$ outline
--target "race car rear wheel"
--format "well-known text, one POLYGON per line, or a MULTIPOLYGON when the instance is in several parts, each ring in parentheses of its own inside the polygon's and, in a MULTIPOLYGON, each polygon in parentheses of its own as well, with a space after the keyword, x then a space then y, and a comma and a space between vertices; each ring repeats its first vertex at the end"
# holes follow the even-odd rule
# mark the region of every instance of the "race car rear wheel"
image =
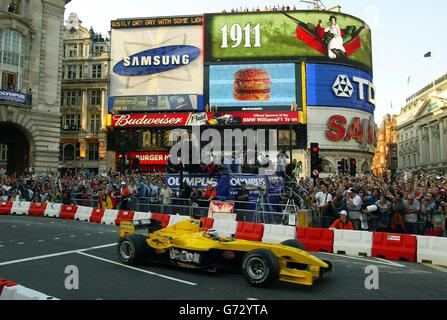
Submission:
POLYGON ((273 282, 278 279, 279 271, 279 263, 277 258, 271 251, 263 249, 259 249, 248 252, 244 257, 242 263, 242 271, 245 278, 252 286, 259 287, 265 287, 269 285, 273 282))
POLYGON ((133 234, 125 237, 121 239, 118 243, 117 249, 117 253, 120 261, 127 265, 137 265, 141 263, 148 258, 149 249, 146 240, 146 236, 133 234))
POLYGON ((299 249, 305 251, 307 251, 307 248, 300 242, 294 239, 290 239, 292 240, 287 240, 281 243, 283 245, 299 249))

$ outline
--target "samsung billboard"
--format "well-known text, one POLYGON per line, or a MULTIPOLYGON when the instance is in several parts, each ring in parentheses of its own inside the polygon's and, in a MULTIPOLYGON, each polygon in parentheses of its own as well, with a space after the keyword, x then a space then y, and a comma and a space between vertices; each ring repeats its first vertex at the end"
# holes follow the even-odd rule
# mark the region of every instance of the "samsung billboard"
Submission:
POLYGON ((110 111, 150 111, 173 110, 199 110, 203 108, 203 83, 204 69, 202 55, 203 40, 202 17, 174 17, 168 18, 122 20, 112 21, 111 47, 111 63, 112 67, 110 89, 110 111))

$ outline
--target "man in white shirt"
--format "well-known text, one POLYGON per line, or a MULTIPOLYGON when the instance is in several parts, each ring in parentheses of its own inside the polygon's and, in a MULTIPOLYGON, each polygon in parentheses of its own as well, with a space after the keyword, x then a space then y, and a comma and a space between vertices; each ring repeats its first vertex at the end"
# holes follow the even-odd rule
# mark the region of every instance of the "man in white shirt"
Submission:
POLYGON ((323 183, 320 187, 320 192, 318 192, 315 196, 316 204, 317 208, 322 209, 327 209, 327 206, 328 208, 330 201, 331 203, 333 199, 331 194, 329 192, 328 194, 328 189, 326 185, 324 184, 323 183))
POLYGON ((361 225, 362 207, 363 202, 360 196, 359 196, 354 188, 350 188, 346 193, 346 202, 348 210, 348 216, 351 221, 352 221, 355 230, 359 230, 361 229, 361 225))

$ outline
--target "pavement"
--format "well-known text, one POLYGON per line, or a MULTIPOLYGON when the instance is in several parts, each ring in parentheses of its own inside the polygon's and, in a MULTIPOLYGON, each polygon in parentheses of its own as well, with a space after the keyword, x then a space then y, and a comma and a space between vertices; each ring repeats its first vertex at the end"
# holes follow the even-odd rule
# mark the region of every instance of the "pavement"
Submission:
POLYGON ((148 265, 136 268, 126 266, 120 263, 116 255, 116 243, 118 239, 118 227, 39 217, 17 216, 0 216, 0 277, 7 278, 24 286, 63 300, 189 300, 197 301, 210 300, 372 300, 447 300, 447 268, 402 262, 393 262, 374 258, 352 257, 319 253, 315 256, 334 261, 334 271, 315 283, 314 287, 305 287, 279 282, 267 289, 261 289, 250 287, 241 274, 224 272, 210 273, 194 270, 185 270, 172 267, 148 265), (68 266, 75 266, 79 272, 79 290, 67 290, 65 284, 70 274, 66 273, 68 266), (364 273, 374 265, 378 271, 378 289, 367 290, 365 283, 370 273, 364 273))

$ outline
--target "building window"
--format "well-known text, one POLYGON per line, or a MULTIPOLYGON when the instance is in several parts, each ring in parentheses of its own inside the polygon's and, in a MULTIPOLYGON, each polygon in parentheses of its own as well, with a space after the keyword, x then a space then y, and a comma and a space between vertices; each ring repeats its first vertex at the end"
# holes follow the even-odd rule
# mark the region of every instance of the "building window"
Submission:
POLYGON ((71 144, 68 144, 63 147, 63 161, 74 161, 75 159, 75 146, 71 144))
POLYGON ((102 95, 101 91, 97 90, 90 92, 90 106, 101 106, 102 101, 101 96, 102 95))
POLYGON ((98 144, 94 143, 89 143, 88 146, 88 160, 91 161, 97 161, 99 158, 99 148, 98 144))
POLYGON ((23 5, 23 16, 28 17, 30 16, 30 0, 24 0, 23 5))
POLYGON ((6 29, 4 30, 0 30, 0 59, 1 85, 3 90, 20 90, 24 71, 24 64, 26 49, 26 40, 18 31, 6 29))
POLYGON ((90 131, 93 133, 98 133, 101 128, 101 122, 100 115, 96 114, 92 114, 91 116, 90 114, 90 131))
POLYGON ((5 144, 0 144, 0 161, 4 161, 3 162, 7 161, 8 151, 8 146, 5 144))
MULTIPOLYGON (((287 147, 287 149, 290 145, 290 130, 279 130, 278 133, 278 145, 283 147, 287 147)), ((296 137, 296 131, 294 130, 292 130, 292 146, 296 146, 297 144, 296 137)))
POLYGON ((98 57, 101 56, 104 51, 104 46, 102 45, 94 45, 93 50, 93 55, 94 57, 98 57))
POLYGON ((79 79, 82 79, 83 77, 83 65, 79 65, 79 79))
POLYGON ((92 78, 101 78, 102 76, 102 65, 100 64, 94 64, 96 65, 92 65, 92 78))
POLYGON ((78 132, 80 129, 80 121, 81 117, 80 114, 65 114, 67 115, 63 115, 63 119, 62 123, 63 127, 62 126, 63 131, 68 132, 78 132))
POLYGON ((67 67, 67 79, 72 80, 72 79, 76 79, 77 73, 77 66, 75 65, 70 65, 68 66, 67 67))
POLYGON ((78 53, 78 50, 77 45, 69 45, 68 48, 68 57, 71 58, 76 58, 78 53))
POLYGON ((62 106, 79 106, 80 104, 80 92, 78 91, 62 91, 62 106))

